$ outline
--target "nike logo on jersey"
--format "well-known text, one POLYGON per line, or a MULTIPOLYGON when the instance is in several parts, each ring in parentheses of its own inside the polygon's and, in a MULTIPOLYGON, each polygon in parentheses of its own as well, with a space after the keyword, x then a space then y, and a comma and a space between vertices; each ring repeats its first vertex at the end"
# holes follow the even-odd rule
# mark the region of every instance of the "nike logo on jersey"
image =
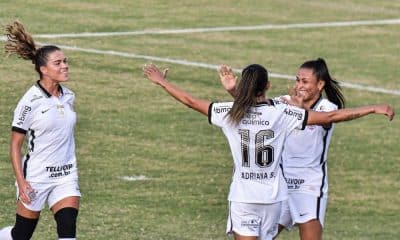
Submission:
POLYGON ((302 213, 298 215, 301 217, 307 215, 309 213, 302 213))
POLYGON ((50 110, 50 108, 48 109, 42 110, 41 113, 43 114, 50 110))

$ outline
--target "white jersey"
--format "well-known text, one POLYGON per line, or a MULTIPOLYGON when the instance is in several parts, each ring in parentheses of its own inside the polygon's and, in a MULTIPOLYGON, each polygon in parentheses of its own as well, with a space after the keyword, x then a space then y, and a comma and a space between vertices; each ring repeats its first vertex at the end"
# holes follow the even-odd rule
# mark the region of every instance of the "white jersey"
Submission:
MULTIPOLYGON (((321 197, 327 193, 328 189, 327 164, 326 165, 328 148, 330 143, 334 126, 333 123, 329 129, 319 125, 308 125, 303 131, 295 130, 287 137, 282 155, 283 169, 288 186, 289 192, 301 192, 310 194, 321 197)), ((337 110, 337 106, 328 100, 327 99, 319 98, 313 105, 311 108, 313 111, 326 112, 337 110)))
POLYGON ((280 168, 280 163, 282 148, 286 138, 292 130, 296 128, 301 129, 305 127, 307 120, 307 111, 305 110, 283 104, 273 104, 263 103, 251 108, 238 125, 230 124, 228 113, 233 105, 233 102, 211 103, 209 110, 209 122, 221 128, 223 132, 228 140, 233 157, 234 165, 234 171, 228 199, 230 201, 248 203, 273 203, 287 199, 287 187, 280 168))
POLYGON ((75 153, 74 132, 74 128, 76 121, 76 114, 73 109, 73 106, 75 97, 74 93, 65 87, 60 86, 61 95, 59 98, 51 96, 38 82, 28 90, 19 102, 14 112, 14 116, 12 124, 12 131, 18 132, 27 135, 27 142, 28 152, 21 160, 25 179, 30 182, 49 182, 64 181, 78 178, 77 171, 77 163, 75 153))

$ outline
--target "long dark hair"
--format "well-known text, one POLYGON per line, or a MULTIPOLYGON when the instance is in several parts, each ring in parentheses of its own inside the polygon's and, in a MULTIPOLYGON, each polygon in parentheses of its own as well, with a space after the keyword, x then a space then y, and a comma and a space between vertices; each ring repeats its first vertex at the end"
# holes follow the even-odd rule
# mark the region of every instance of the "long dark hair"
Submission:
POLYGON ((48 61, 48 57, 52 52, 60 50, 57 46, 51 45, 47 45, 37 49, 35 43, 32 37, 25 29, 22 23, 16 21, 6 26, 6 31, 7 41, 5 45, 5 52, 9 55, 13 54, 17 55, 21 58, 27 60, 31 60, 34 65, 36 70, 42 79, 42 74, 39 67, 46 65, 48 61))
POLYGON ((236 96, 232 107, 229 113, 229 117, 231 122, 235 124, 238 124, 248 111, 250 107, 257 105, 257 97, 264 96, 265 92, 268 81, 268 73, 266 69, 262 66, 257 64, 252 64, 245 67, 242 71, 242 77, 236 89, 237 96, 236 96))
POLYGON ((345 106, 345 99, 342 93, 341 88, 338 82, 332 78, 330 74, 326 63, 324 59, 320 58, 317 59, 304 62, 299 68, 303 68, 312 69, 317 79, 317 80, 321 80, 325 82, 324 91, 329 101, 330 101, 337 105, 339 109, 346 107, 345 106))

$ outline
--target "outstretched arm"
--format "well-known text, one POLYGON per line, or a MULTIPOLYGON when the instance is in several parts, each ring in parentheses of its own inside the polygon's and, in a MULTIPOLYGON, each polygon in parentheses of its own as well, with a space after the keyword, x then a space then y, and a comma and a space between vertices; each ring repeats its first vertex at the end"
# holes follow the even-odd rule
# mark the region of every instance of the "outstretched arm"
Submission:
POLYGON ((218 69, 220 80, 225 90, 234 98, 235 98, 236 94, 236 87, 237 77, 233 71, 232 68, 226 65, 221 65, 218 69))
POLYGON ((146 64, 143 68, 144 75, 150 80, 154 83, 162 87, 167 92, 177 100, 183 104, 207 116, 208 116, 208 109, 211 103, 210 101, 195 98, 188 93, 173 85, 167 81, 165 77, 167 72, 165 70, 163 74, 154 64, 146 64))
POLYGON ((394 118, 395 113, 393 108, 385 103, 381 105, 374 105, 366 106, 355 108, 350 108, 342 109, 330 112, 319 112, 309 111, 308 122, 307 120, 307 125, 321 125, 338 122, 347 121, 359 118, 371 114, 379 114, 386 115, 390 121, 394 118))

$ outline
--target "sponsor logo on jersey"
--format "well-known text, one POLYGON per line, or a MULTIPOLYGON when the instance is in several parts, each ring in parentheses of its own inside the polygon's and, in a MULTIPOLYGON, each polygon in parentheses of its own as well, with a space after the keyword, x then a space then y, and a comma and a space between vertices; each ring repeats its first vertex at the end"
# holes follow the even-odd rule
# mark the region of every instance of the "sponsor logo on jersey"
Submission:
POLYGON ((257 125, 268 126, 270 124, 269 121, 257 119, 242 119, 241 122, 241 124, 246 125, 257 125))
POLYGON ((287 108, 285 108, 284 113, 290 116, 292 116, 298 119, 298 120, 302 120, 303 118, 303 113, 297 111, 293 109, 287 108))
POLYGON ((17 125, 22 125, 26 118, 26 115, 31 111, 31 107, 27 106, 23 106, 25 107, 23 108, 18 119, 19 121, 18 120, 17 125))
POLYGON ((46 167, 46 171, 50 173, 49 177, 51 178, 55 178, 68 175, 70 174, 72 167, 73 169, 73 164, 65 164, 67 165, 57 166, 48 166, 46 167))
POLYGON ((258 125, 267 126, 270 124, 269 121, 261 119, 260 120, 260 116, 263 114, 260 112, 258 112, 250 111, 246 113, 244 117, 241 121, 241 124, 246 125, 258 125))
POLYGON ((288 189, 299 189, 300 187, 305 181, 304 179, 290 178, 285 178, 287 185, 288 185, 288 189))
POLYGON ((247 118, 255 118, 262 115, 262 114, 261 112, 249 111, 245 114, 246 119, 247 118))
POLYGON ((31 98, 31 102, 33 102, 39 99, 43 98, 43 96, 41 96, 33 95, 32 100, 31 98))
POLYGON ((221 113, 228 113, 231 109, 231 107, 227 106, 220 106, 215 108, 214 107, 214 112, 218 114, 221 113))

